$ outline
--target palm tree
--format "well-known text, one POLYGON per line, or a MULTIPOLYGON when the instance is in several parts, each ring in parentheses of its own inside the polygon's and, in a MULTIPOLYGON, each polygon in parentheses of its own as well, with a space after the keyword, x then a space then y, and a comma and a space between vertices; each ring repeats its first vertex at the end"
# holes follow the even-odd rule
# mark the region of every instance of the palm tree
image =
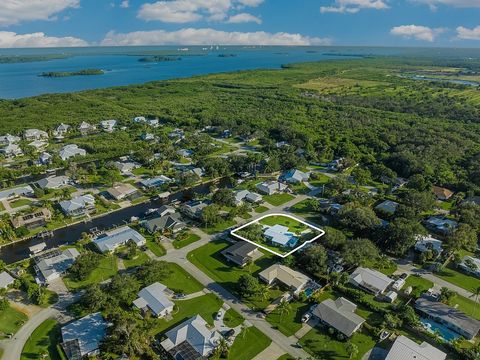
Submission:
POLYGON ((225 358, 227 357, 230 349, 228 342, 222 336, 219 341, 216 348, 215 349, 215 356, 218 358, 222 357, 225 358))
POLYGON ((284 315, 290 313, 291 309, 291 305, 290 304, 287 300, 283 299, 282 299, 277 307, 277 309, 280 314, 280 317, 282 318, 282 322, 283 320, 284 315))
POLYGON ((349 354, 349 359, 351 359, 357 356, 358 354, 358 346, 350 342, 347 342, 345 348, 347 352, 348 356, 349 354))
POLYGON ((265 285, 261 286, 260 286, 258 290, 258 294, 262 300, 266 301, 267 300, 270 298, 270 289, 265 285))
POLYGON ((476 316, 475 315, 478 303, 478 300, 480 296, 480 287, 477 287, 474 291, 472 295, 469 297, 474 297, 474 300, 475 304, 473 310, 472 316, 476 316))

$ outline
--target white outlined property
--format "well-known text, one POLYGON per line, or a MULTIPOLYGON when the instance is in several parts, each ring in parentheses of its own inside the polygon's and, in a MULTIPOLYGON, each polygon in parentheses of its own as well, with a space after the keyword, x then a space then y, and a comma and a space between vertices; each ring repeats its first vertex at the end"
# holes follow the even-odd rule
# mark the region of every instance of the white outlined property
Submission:
POLYGON ((283 213, 276 213, 272 214, 268 214, 247 223, 231 231, 230 234, 235 237, 241 240, 246 241, 273 254, 278 256, 284 258, 292 254, 300 249, 306 245, 315 241, 325 234, 325 231, 313 225, 291 215, 283 213), (238 233, 240 231, 269 217, 286 217, 291 219, 297 222, 302 224, 318 233, 316 236, 303 242, 298 246, 294 248, 290 251, 286 253, 280 253, 276 251, 272 250, 272 248, 262 245, 255 241, 246 238, 238 233))

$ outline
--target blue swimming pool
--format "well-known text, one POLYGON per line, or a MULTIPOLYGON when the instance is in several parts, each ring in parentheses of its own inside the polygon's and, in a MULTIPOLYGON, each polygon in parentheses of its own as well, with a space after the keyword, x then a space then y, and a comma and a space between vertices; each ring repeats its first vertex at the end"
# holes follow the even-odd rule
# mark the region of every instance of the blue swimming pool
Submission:
POLYGON ((449 329, 443 325, 436 322, 432 320, 425 318, 420 318, 421 323, 422 323, 427 330, 433 333, 434 332, 438 332, 440 335, 444 340, 449 342, 456 339, 460 337, 461 335, 449 329))

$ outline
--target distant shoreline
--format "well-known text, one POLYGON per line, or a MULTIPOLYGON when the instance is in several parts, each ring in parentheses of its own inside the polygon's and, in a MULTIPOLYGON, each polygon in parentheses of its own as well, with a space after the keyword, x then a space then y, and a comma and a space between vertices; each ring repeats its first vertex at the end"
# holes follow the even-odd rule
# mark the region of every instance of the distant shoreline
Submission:
POLYGON ((70 72, 44 72, 38 75, 38 76, 43 77, 49 77, 53 78, 58 77, 62 77, 83 76, 102 75, 106 72, 100 69, 85 69, 83 70, 76 71, 70 72))

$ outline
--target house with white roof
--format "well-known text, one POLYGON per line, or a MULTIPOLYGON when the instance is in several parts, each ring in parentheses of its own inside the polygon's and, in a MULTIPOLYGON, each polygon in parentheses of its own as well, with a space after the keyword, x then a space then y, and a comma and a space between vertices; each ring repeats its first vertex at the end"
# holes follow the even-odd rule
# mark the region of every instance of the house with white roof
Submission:
POLYGON ((100 122, 100 125, 104 131, 109 132, 113 132, 115 127, 117 124, 117 120, 112 119, 110 120, 104 120, 100 122))
POLYGON ((64 200, 59 202, 59 206, 61 207, 63 213, 68 216, 74 217, 83 215, 90 211, 95 209, 95 199, 93 195, 89 194, 84 194, 71 199, 72 200, 64 200))
POLYGON ((52 159, 52 155, 47 152, 42 152, 39 157, 37 163, 41 165, 47 165, 51 163, 52 159))
POLYGON ((155 140, 155 135, 151 133, 142 133, 140 137, 141 140, 146 141, 151 141, 155 140))
POLYGON ((172 312, 174 307, 174 303, 168 298, 167 293, 167 287, 159 282, 156 282, 142 289, 138 294, 139 297, 133 302, 134 306, 142 311, 143 313, 150 312, 156 317, 164 317, 172 312))
POLYGON ((222 337, 222 335, 215 330, 210 328, 205 320, 200 315, 196 315, 165 333, 166 339, 160 343, 164 350, 170 354, 174 359, 206 359, 212 354, 222 337))
POLYGON ((432 231, 444 235, 449 233, 453 230, 458 226, 458 222, 454 220, 446 218, 434 216, 430 216, 425 222, 426 227, 432 231))
POLYGON ((15 279, 8 273, 5 271, 4 271, 0 273, 0 289, 5 289, 7 288, 14 283, 15 279))
POLYGON ((133 170, 138 168, 141 166, 138 163, 129 161, 116 161, 109 163, 119 170, 122 175, 131 175, 133 170))
POLYGON ((356 286, 365 291, 373 294, 378 295, 384 293, 387 288, 394 282, 394 280, 380 272, 372 269, 359 267, 349 276, 349 281, 352 285, 356 286))
POLYGON ((0 136, 0 146, 4 146, 12 144, 15 144, 21 141, 20 137, 12 135, 7 133, 6 135, 0 136))
POLYGON ((262 197, 260 194, 248 191, 249 190, 238 190, 234 192, 235 203, 237 206, 242 204, 245 200, 251 203, 258 203, 262 201, 262 197))
POLYGON ((79 360, 84 358, 98 355, 101 342, 105 337, 106 335, 108 324, 105 322, 101 313, 98 312, 74 321, 62 327, 61 331, 63 341, 61 345, 64 350, 66 355, 69 360, 79 360))
POLYGON ((50 250, 35 256, 33 260, 35 261, 34 269, 37 275, 36 280, 38 284, 45 284, 51 281, 59 278, 66 273, 66 272, 74 263, 76 259, 80 254, 76 248, 69 248, 63 251, 56 249, 50 250))
POLYGON ((66 145, 59 151, 59 155, 61 159, 65 161, 73 157, 78 156, 86 156, 87 152, 83 149, 78 147, 78 145, 74 144, 68 144, 70 145, 66 145))
POLYGON ((78 130, 81 134, 82 135, 87 135, 95 131, 96 131, 96 126, 84 121, 81 121, 83 122, 79 125, 78 130))
POLYGON ((16 144, 10 144, 0 149, 0 153, 4 154, 6 158, 7 157, 14 157, 22 155, 23 153, 22 149, 16 144))
POLYGON ((42 130, 36 129, 27 129, 26 131, 25 129, 24 136, 25 140, 31 141, 36 140, 45 140, 49 138, 48 133, 42 130))
POLYGON ((145 179, 141 181, 140 182, 140 183, 143 188, 150 189, 164 185, 172 182, 173 180, 163 175, 161 175, 154 178, 145 179))
POLYGON ((46 141, 39 140, 35 140, 28 143, 28 146, 34 147, 36 151, 41 151, 46 148, 48 144, 46 141))
POLYGON ((176 153, 181 156, 186 158, 190 158, 193 154, 193 151, 188 149, 179 149, 181 150, 177 150, 176 153))
POLYGON ((193 219, 200 219, 202 215, 203 209, 209 205, 210 204, 206 202, 196 201, 190 201, 185 203, 181 205, 180 211, 186 215, 187 216, 193 219))
POLYGON ((132 241, 139 247, 146 245, 146 239, 139 233, 135 230, 128 226, 124 226, 107 232, 95 238, 93 242, 102 253, 112 252, 119 247, 128 243, 132 241))
POLYGON ((322 323, 334 329, 348 338, 360 329, 365 320, 365 319, 355 313, 357 305, 342 297, 340 297, 335 300, 331 299, 327 299, 316 305, 312 312, 314 316, 318 318, 322 323))
POLYGON ((389 215, 393 215, 396 211, 399 205, 397 202, 390 200, 386 200, 375 206, 375 208, 376 210, 385 214, 389 215))
POLYGON ((264 235, 266 239, 270 241, 272 244, 277 245, 283 247, 287 247, 291 248, 295 247, 298 242, 298 237, 294 233, 290 232, 288 227, 278 224, 266 227, 264 231, 264 235))
POLYGON ((58 189, 69 185, 70 179, 66 176, 61 175, 63 176, 53 176, 44 178, 36 182, 37 185, 42 189, 58 189))
POLYGON ((287 182, 290 183, 295 184, 302 183, 308 181, 310 174, 296 169, 291 169, 282 175, 282 179, 287 182))
POLYGON ((468 255, 463 257, 461 262, 458 265, 459 268, 466 272, 475 276, 480 277, 480 259, 470 256, 469 257, 468 255))
POLYGON ((277 181, 266 181, 256 185, 257 190, 262 194, 271 195, 276 193, 285 191, 288 188, 287 185, 281 183, 277 181))
POLYGON ((275 264, 259 273, 259 278, 266 283, 270 285, 277 281, 282 283, 290 288, 294 295, 299 295, 304 289, 308 283, 312 281, 309 277, 284 265, 279 264, 275 264))
POLYGON ((66 134, 67 134, 71 127, 71 126, 67 124, 61 123, 54 131, 53 133, 55 137, 60 138, 61 138, 66 134))
POLYGON ((442 252, 442 241, 433 237, 430 235, 417 235, 416 237, 415 250, 422 253, 431 249, 435 251, 439 254, 442 252))
POLYGON ((24 185, 26 186, 22 186, 0 190, 0 201, 5 200, 7 200, 22 196, 29 197, 33 196, 34 194, 33 188, 29 185, 24 185))
POLYGON ((436 348, 426 342, 419 344, 412 340, 400 334, 396 339, 389 351, 385 359, 386 360, 445 360, 447 355, 447 354, 436 348))

